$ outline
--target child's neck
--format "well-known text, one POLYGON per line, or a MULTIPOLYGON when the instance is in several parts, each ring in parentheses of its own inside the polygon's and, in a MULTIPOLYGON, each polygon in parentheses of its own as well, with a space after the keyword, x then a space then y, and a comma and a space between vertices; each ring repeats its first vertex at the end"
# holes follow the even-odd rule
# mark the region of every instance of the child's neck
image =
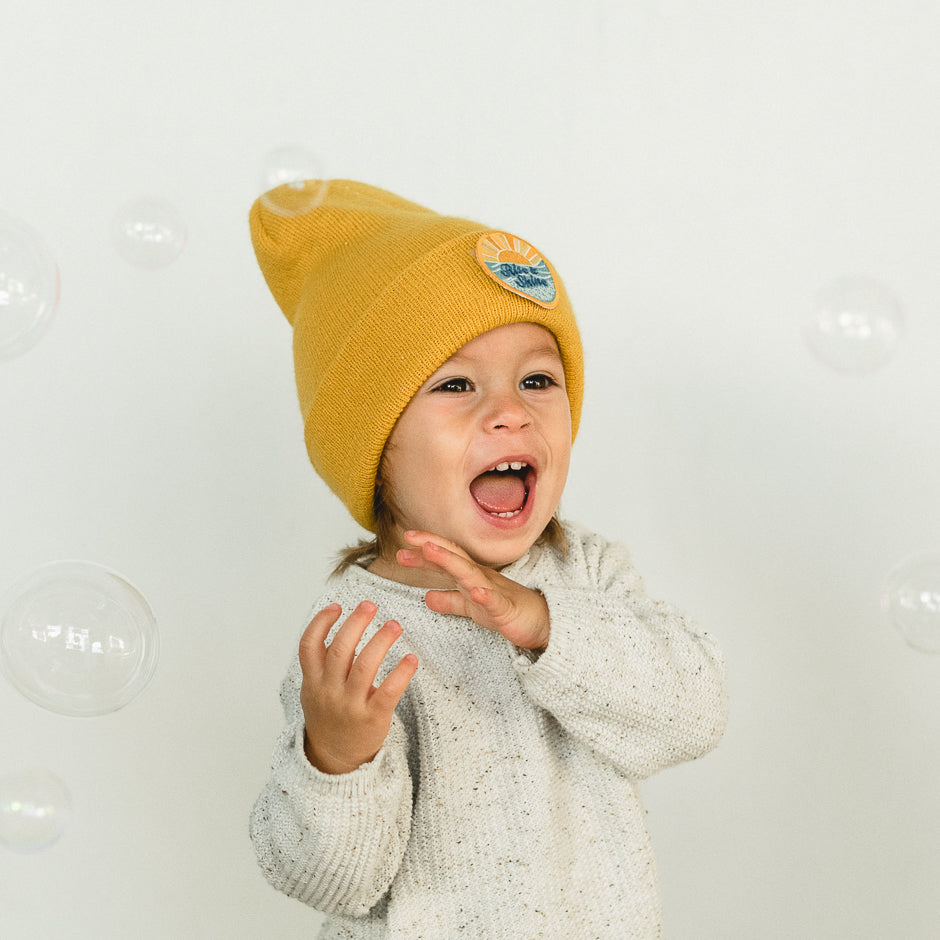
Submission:
POLYGON ((407 585, 431 589, 450 590, 455 588, 454 580, 442 572, 431 571, 423 569, 407 568, 400 565, 393 559, 388 559, 380 554, 368 567, 369 571, 381 577, 407 585))

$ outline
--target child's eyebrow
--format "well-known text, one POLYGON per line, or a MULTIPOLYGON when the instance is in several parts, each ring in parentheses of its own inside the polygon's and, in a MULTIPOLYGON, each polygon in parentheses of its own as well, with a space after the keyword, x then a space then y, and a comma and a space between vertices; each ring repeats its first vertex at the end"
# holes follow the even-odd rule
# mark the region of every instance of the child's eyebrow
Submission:
POLYGON ((530 350, 528 354, 533 357, 542 356, 552 356, 560 359, 561 357, 557 346, 547 344, 530 350))

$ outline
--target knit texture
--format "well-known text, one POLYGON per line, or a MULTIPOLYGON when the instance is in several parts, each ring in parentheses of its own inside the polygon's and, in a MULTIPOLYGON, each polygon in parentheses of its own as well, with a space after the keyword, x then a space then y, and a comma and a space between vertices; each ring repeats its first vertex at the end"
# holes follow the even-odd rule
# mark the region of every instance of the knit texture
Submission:
POLYGON ((348 612, 364 598, 375 602, 379 611, 363 643, 388 619, 398 619, 404 630, 379 678, 409 650, 419 656, 419 668, 398 708, 384 747, 372 761, 349 774, 328 776, 311 767, 303 753, 304 721, 299 699, 301 672, 295 660, 280 690, 287 724, 274 752, 272 777, 253 808, 250 830, 260 866, 273 886, 331 916, 321 938, 560 938, 654 938, 662 935, 658 882, 636 782, 667 766, 701 756, 718 743, 727 717, 723 659, 713 641, 672 607, 648 598, 624 548, 573 526, 565 526, 571 549, 565 562, 551 549, 535 548, 503 573, 544 593, 550 609, 551 635, 547 650, 536 658, 466 619, 432 613, 424 603, 424 590, 388 581, 354 566, 318 600, 315 610, 336 601, 348 612))
POLYGON ((536 322, 554 333, 561 353, 572 418, 572 436, 577 433, 583 390, 583 350, 571 306, 558 273, 544 257, 535 272, 549 271, 557 294, 551 308, 513 291, 514 279, 497 277, 475 257, 479 236, 492 231, 479 223, 437 213, 381 189, 352 181, 330 180, 324 201, 311 211, 300 211, 310 197, 308 190, 323 187, 323 181, 308 181, 301 190, 286 185, 255 201, 250 214, 251 235, 258 261, 272 294, 292 326, 295 373, 308 453, 314 468, 366 529, 374 531, 373 490, 381 453, 397 419, 416 392, 439 366, 471 339, 498 326, 520 322, 536 322))

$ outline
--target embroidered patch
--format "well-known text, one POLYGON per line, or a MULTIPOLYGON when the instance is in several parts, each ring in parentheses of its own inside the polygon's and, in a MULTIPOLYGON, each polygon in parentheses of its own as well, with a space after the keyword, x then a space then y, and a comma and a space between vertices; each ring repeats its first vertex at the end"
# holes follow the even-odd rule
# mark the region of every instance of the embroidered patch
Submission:
POLYGON ((504 232, 496 231, 482 234, 477 242, 475 253, 478 261, 490 277, 509 290, 546 308, 554 308, 559 302, 558 294, 548 265, 532 245, 518 237, 504 232))

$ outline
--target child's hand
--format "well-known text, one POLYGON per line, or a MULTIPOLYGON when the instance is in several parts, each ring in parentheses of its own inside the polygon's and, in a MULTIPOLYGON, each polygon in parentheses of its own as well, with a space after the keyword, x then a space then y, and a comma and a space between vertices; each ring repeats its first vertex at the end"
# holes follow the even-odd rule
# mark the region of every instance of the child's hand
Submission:
POLYGON ((376 606, 367 601, 356 606, 327 647, 325 639, 343 611, 338 604, 330 605, 316 614, 300 640, 299 658, 303 675, 301 698, 306 730, 305 753, 309 761, 322 772, 336 774, 349 772, 374 758, 387 737, 395 707, 416 671, 418 662, 413 654, 406 655, 377 688, 373 685, 382 662, 401 632, 401 626, 395 621, 387 621, 368 642, 356 658, 355 649, 376 612, 376 606))
POLYGON ((455 591, 431 590, 426 595, 426 605, 436 612, 468 617, 481 626, 498 633, 517 646, 527 649, 542 650, 547 646, 550 630, 549 609, 544 597, 538 592, 523 586, 492 569, 475 562, 457 545, 430 532, 405 532, 405 539, 416 548, 398 550, 397 560, 403 567, 428 569, 444 573, 454 580, 455 591))

